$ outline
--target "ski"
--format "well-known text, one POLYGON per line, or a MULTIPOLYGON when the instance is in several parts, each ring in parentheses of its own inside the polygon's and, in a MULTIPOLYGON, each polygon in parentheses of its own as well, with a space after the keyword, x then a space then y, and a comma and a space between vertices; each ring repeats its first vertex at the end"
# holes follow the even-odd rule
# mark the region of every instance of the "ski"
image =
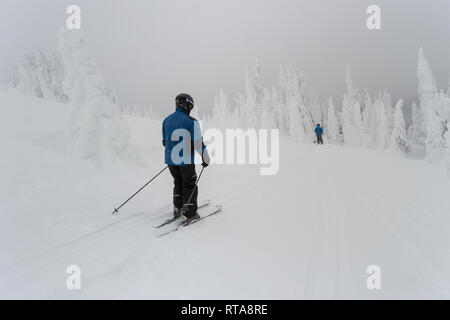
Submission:
MULTIPOLYGON (((160 219, 166 216, 171 216, 173 213, 173 209, 169 210, 171 211, 168 211, 154 215, 153 219, 160 219)), ((198 208, 202 208, 210 204, 211 200, 209 199, 203 199, 205 200, 198 201, 198 208)))
POLYGON ((186 224, 184 221, 177 224, 177 226, 170 230, 159 235, 158 237, 162 237, 169 234, 177 231, 181 229, 189 226, 205 219, 222 211, 222 205, 217 205, 213 207, 212 211, 200 217, 200 219, 195 220, 190 223, 186 224))
MULTIPOLYGON (((181 217, 176 218, 172 217, 167 219, 166 220, 159 224, 153 227, 158 229, 161 228, 178 220, 181 217)), ((208 206, 209 205, 211 201, 208 199, 201 201, 198 205, 198 209, 204 208, 208 206)), ((163 215, 168 215, 173 213, 171 212, 167 213, 163 215)))

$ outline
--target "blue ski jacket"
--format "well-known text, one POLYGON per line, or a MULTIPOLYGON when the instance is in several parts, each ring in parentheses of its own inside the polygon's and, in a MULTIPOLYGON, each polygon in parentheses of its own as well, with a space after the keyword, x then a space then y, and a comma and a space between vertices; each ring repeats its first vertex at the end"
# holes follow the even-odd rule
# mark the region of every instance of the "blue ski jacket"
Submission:
POLYGON ((194 118, 183 112, 182 108, 177 108, 175 112, 164 119, 162 127, 162 142, 165 149, 165 164, 173 166, 183 166, 191 164, 194 164, 195 151, 199 152, 199 154, 203 156, 203 152, 207 149, 204 144, 200 126, 198 121, 194 118))
POLYGON ((321 136, 323 133, 323 128, 319 126, 317 127, 316 127, 314 131, 315 131, 316 136, 321 136))

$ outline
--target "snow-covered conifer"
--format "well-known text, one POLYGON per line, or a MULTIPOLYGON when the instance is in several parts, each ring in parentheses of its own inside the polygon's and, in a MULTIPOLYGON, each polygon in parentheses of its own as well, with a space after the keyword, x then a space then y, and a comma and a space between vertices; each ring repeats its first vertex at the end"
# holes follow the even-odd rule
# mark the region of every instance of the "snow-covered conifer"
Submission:
POLYGON ((377 127, 375 143, 375 147, 379 149, 383 149, 387 147, 388 131, 388 126, 385 108, 383 101, 380 95, 376 99, 374 103, 376 118, 377 127))
POLYGON ((331 98, 329 98, 328 103, 328 113, 326 125, 325 132, 328 138, 329 143, 332 144, 338 144, 339 142, 339 125, 337 117, 335 111, 335 107, 331 98))
POLYGON ((394 124, 392 134, 390 140, 390 149, 395 152, 400 153, 407 153, 409 148, 406 134, 405 123, 404 117, 402 109, 403 105, 403 100, 399 100, 396 105, 395 109, 394 118, 394 124))
POLYGON ((71 154, 77 157, 94 160, 98 164, 125 158, 135 161, 137 156, 134 150, 129 144, 129 130, 122 116, 118 105, 114 104, 108 94, 107 87, 86 45, 81 31, 63 28, 59 33, 58 49, 61 55, 66 71, 66 77, 64 83, 64 87, 70 100, 73 109, 69 131, 70 149, 71 154))

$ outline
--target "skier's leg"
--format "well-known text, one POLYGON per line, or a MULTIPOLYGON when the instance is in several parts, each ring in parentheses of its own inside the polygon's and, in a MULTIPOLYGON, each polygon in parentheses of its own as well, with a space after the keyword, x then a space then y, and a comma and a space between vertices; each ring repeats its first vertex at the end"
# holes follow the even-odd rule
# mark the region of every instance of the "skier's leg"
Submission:
POLYGON ((181 174, 183 179, 183 202, 185 206, 185 216, 189 218, 195 216, 198 207, 197 205, 198 187, 196 188, 197 175, 195 169, 195 165, 193 164, 180 167, 181 174), (189 198, 193 194, 190 200, 189 202, 189 198))
POLYGON ((179 166, 169 166, 169 169, 173 178, 174 178, 173 199, 173 204, 175 208, 180 209, 183 207, 183 179, 180 171, 179 166))

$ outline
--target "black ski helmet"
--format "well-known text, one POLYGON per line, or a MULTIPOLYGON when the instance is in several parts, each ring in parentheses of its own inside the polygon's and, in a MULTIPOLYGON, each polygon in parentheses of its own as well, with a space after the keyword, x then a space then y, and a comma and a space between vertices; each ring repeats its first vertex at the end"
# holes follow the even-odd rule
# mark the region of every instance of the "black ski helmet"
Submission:
POLYGON ((176 105, 177 109, 179 107, 186 111, 190 112, 193 108, 194 106, 194 102, 193 98, 189 95, 184 93, 180 94, 176 97, 176 105))

